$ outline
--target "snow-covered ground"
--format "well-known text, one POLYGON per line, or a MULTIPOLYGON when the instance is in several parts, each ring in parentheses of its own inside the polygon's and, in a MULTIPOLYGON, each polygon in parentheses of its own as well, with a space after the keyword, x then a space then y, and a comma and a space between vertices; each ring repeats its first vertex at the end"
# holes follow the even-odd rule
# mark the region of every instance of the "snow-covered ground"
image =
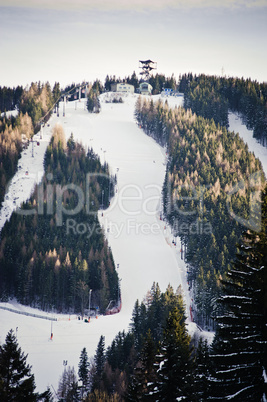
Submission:
MULTIPOLYGON (((10 185, 2 213, 1 224, 8 218, 11 210, 15 208, 15 203, 27 199, 32 191, 33 181, 26 180, 25 174, 28 169, 28 176, 40 180, 43 174, 42 162, 44 153, 51 134, 51 130, 56 121, 61 123, 68 138, 72 132, 75 139, 92 148, 100 157, 102 162, 107 161, 113 174, 118 175, 117 191, 108 210, 98 216, 105 230, 106 236, 111 247, 121 281, 122 299, 122 310, 118 315, 94 318, 88 323, 78 320, 76 316, 66 316, 51 314, 46 316, 59 318, 56 322, 34 317, 27 316, 0 309, 0 342, 3 343, 8 330, 12 328, 16 331, 19 343, 23 351, 28 354, 28 359, 35 377, 38 391, 42 391, 50 384, 57 390, 58 380, 64 368, 63 363, 67 361, 68 366, 74 366, 77 371, 81 349, 85 346, 90 357, 94 355, 100 335, 104 335, 108 346, 119 331, 128 329, 133 308, 136 299, 142 300, 154 281, 158 283, 163 292, 170 283, 175 290, 180 284, 183 289, 188 317, 188 327, 191 334, 198 329, 190 320, 189 308, 191 300, 186 281, 186 266, 181 258, 179 238, 175 247, 172 242, 173 238, 170 227, 160 220, 161 200, 161 190, 165 173, 166 155, 163 149, 137 126, 133 118, 134 107, 137 95, 126 95, 122 104, 105 103, 105 93, 101 97, 102 110, 99 115, 90 114, 85 110, 84 101, 67 103, 65 118, 61 104, 60 117, 53 115, 49 121, 50 127, 46 126, 40 147, 34 146, 35 157, 31 157, 32 147, 24 152, 19 163, 21 168, 10 185), (53 333, 53 340, 50 340, 51 329, 53 333), (19 193, 23 190, 24 198, 19 193)), ((33 309, 14 303, 0 303, 1 306, 36 313, 33 309)), ((175 98, 169 97, 168 102, 170 106, 181 105, 183 101, 182 97, 175 98)), ((243 128, 241 124, 236 129, 241 134, 243 128)), ((211 340, 212 334, 202 333, 211 340)), ((43 311, 36 314, 46 315, 43 311)), ((264 155, 265 164, 267 159, 264 155)))
MULTIPOLYGON (((49 123, 51 128, 55 122, 60 122, 68 138, 72 132, 75 138, 87 146, 92 146, 95 152, 100 155, 102 162, 107 161, 113 174, 117 174, 117 192, 109 207, 99 219, 104 227, 110 244, 121 281, 122 307, 120 314, 94 319, 88 324, 72 317, 52 323, 54 337, 50 341, 51 321, 22 315, 0 309, 1 331, 0 342, 4 341, 6 334, 10 328, 17 329, 18 343, 27 354, 35 376, 38 390, 42 390, 52 384, 55 389, 63 369, 63 361, 68 361, 68 365, 73 366, 77 369, 80 353, 83 347, 87 348, 88 354, 92 356, 95 352, 100 335, 105 335, 107 346, 119 331, 128 329, 132 312, 136 299, 142 300, 154 281, 158 283, 163 292, 170 283, 175 289, 181 284, 184 290, 187 307, 191 304, 187 289, 185 264, 181 258, 179 242, 175 248, 172 242, 173 238, 169 227, 159 219, 161 200, 161 190, 165 173, 166 156, 164 150, 150 138, 146 136, 133 119, 134 107, 137 96, 125 96, 123 104, 106 103, 102 95, 102 109, 100 115, 93 115, 84 110, 84 102, 71 102, 67 104, 66 115, 64 118, 61 104, 60 117, 53 116, 49 123)), ((41 166, 33 167, 35 159, 42 165, 43 156, 39 155, 32 158, 30 148, 23 154, 19 164, 24 175, 14 178, 7 194, 10 210, 13 206, 14 196, 24 184, 26 169, 40 179, 43 173, 41 166)), ((14 306, 27 311, 33 311, 26 307, 14 306)), ((4 204, 4 219, 8 208, 4 204)), ((47 131, 47 143, 51 133, 47 131)), ((4 302, 1 306, 8 306, 4 302)))
POLYGON ((239 134, 242 139, 248 144, 248 147, 250 151, 254 152, 255 156, 261 161, 265 175, 266 179, 267 177, 267 148, 262 146, 253 136, 253 130, 249 130, 247 129, 245 124, 243 124, 241 118, 236 114, 230 112, 228 116, 229 118, 229 129, 230 131, 234 131, 239 134))
POLYGON ((21 157, 18 162, 18 171, 10 181, 7 186, 7 192, 0 211, 0 232, 6 221, 9 220, 14 209, 18 208, 21 204, 29 199, 33 190, 35 183, 39 183, 43 177, 44 171, 43 165, 45 152, 51 138, 52 130, 56 117, 53 115, 50 119, 48 124, 42 129, 42 131, 33 136, 33 140, 27 148, 23 150, 21 157))
POLYGON ((8 119, 12 117, 13 115, 13 117, 17 117, 18 115, 18 110, 10 110, 12 111, 3 112, 1 113, 1 117, 2 117, 6 116, 8 119))

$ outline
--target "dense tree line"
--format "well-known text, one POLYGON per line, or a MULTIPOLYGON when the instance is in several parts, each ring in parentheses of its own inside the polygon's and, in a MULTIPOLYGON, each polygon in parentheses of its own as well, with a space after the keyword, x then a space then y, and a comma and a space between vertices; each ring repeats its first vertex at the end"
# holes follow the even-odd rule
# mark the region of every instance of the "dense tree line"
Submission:
POLYGON ((17 169, 17 165, 21 152, 23 148, 28 142, 30 138, 33 133, 33 127, 31 118, 29 117, 27 113, 24 116, 21 112, 16 118, 12 117, 9 119, 4 116, 0 119, 0 206, 3 201, 6 190, 6 187, 9 181, 13 176, 17 169))
POLYGON ((116 77, 115 75, 107 75, 105 79, 104 88, 105 91, 111 91, 111 84, 115 83, 128 82, 126 83, 133 85, 136 89, 139 85, 139 80, 135 72, 136 71, 134 71, 131 76, 128 76, 121 79, 120 77, 116 77))
POLYGON ((194 112, 207 118, 213 118, 215 122, 228 127, 228 110, 240 113, 248 129, 253 130, 253 135, 265 146, 267 146, 267 84, 242 78, 230 78, 214 76, 208 76, 204 75, 194 76, 191 73, 180 77, 180 91, 184 93, 184 107, 189 108, 194 112))
POLYGON ((13 88, 7 87, 1 87, 0 85, 0 115, 2 111, 3 112, 14 110, 18 110, 23 92, 23 88, 22 86, 18 86, 13 88))
POLYGON ((9 119, 5 114, 0 117, 0 206, 4 198, 7 184, 17 170, 17 163, 23 147, 27 146, 31 137, 40 127, 40 119, 44 118, 44 122, 48 120, 53 104, 59 99, 60 93, 59 84, 56 83, 52 92, 49 84, 32 83, 29 89, 25 89, 18 87, 13 89, 9 88, 0 88, 0 101, 3 108, 8 111, 16 109, 18 113, 17 117, 11 116, 9 119))
MULTIPOLYGON (((100 106, 99 95, 104 92, 104 87, 100 80, 96 79, 93 83, 85 84, 85 82, 82 83, 81 86, 85 86, 81 89, 80 97, 83 98, 87 97, 87 110, 91 113, 99 113, 100 111, 100 106)), ((78 97, 79 85, 78 85, 74 83, 71 85, 66 86, 63 92, 62 93, 63 97, 64 95, 68 101, 75 101, 78 97)))
POLYGON ((93 396, 100 395, 105 396, 105 400, 131 401, 146 400, 159 400, 174 401, 179 396, 184 396, 188 401, 200 399, 190 399, 194 393, 190 389, 190 383, 189 379, 193 373, 193 352, 192 343, 187 331, 185 323, 185 314, 182 295, 179 288, 176 293, 170 285, 163 294, 160 290, 158 284, 154 283, 151 289, 147 294, 143 302, 137 301, 134 307, 130 330, 126 332, 120 332, 105 351, 104 336, 100 338, 89 377, 91 376, 91 390, 85 401, 98 400, 102 399, 93 399, 93 396))
MULTIPOLYGON (((173 402, 179 400, 193 402, 230 400, 260 402, 266 399, 267 394, 265 378, 267 358, 266 354, 267 338, 266 330, 267 318, 266 289, 267 239, 266 235, 267 219, 267 186, 262 193, 261 207, 262 211, 260 231, 255 232, 248 230, 243 233, 237 257, 222 283, 224 289, 219 301, 223 304, 223 313, 217 319, 218 323, 214 340, 210 347, 204 339, 195 336, 191 339, 186 328, 185 312, 180 288, 175 293, 170 285, 163 294, 155 282, 142 302, 136 301, 133 311, 130 329, 119 333, 109 347, 105 348, 105 337, 101 336, 93 359, 89 359, 85 347, 81 351, 77 375, 74 367, 65 368, 60 380, 57 394, 58 400, 73 401, 115 402, 130 401, 164 401, 173 402)), ((20 400, 42 400, 50 402, 53 398, 49 389, 42 395, 34 393, 34 377, 31 373, 24 354, 18 346, 15 335, 10 330, 5 344, 0 346, 0 394, 3 400, 16 397, 20 400)))
POLYGON ((100 81, 98 80, 96 80, 93 84, 89 86, 89 91, 87 97, 87 108, 88 112, 93 113, 99 113, 100 111, 101 106, 100 105, 99 95, 103 92, 104 89, 100 81))
POLYGON ((232 218, 238 216, 248 221, 250 212, 249 203, 252 192, 251 188, 263 179, 263 175, 260 161, 249 151, 247 146, 237 134, 228 132, 226 128, 215 124, 213 120, 206 119, 182 108, 170 109, 167 103, 148 101, 139 97, 136 104, 136 118, 138 123, 148 135, 167 148, 169 157, 163 191, 164 215, 172 226, 174 235, 180 237, 182 241, 182 254, 186 259, 188 266, 188 279, 194 295, 195 319, 202 325, 208 325, 210 317, 216 314, 217 305, 215 301, 220 293, 220 278, 224 276, 229 269, 231 260, 236 252, 236 244, 239 239, 244 228, 240 220, 232 218))
POLYGON ((53 107, 55 103, 59 101, 61 91, 58 83, 54 84, 53 90, 48 82, 44 84, 39 83, 32 83, 29 88, 24 89, 21 99, 19 110, 21 112, 24 114, 28 113, 32 120, 35 132, 39 130, 40 126, 41 120, 45 122, 48 120, 52 112, 53 107))
MULTIPOLYGON (((68 100, 70 101, 74 101, 77 100, 78 96, 78 89, 79 85, 75 83, 70 84, 72 85, 67 85, 62 91, 62 95, 66 95, 68 100)), ((81 93, 81 98, 85 98, 85 88, 82 88, 81 93)), ((85 86, 85 82, 83 82, 82 81, 81 86, 85 86)))
POLYGON ((267 186, 262 194, 261 217, 261 229, 256 232, 251 230, 244 232, 239 247, 239 252, 236 259, 223 284, 223 294, 219 301, 224 307, 222 315, 217 318, 218 325, 211 353, 211 360, 214 368, 211 374, 210 383, 214 400, 227 400, 244 401, 248 400, 259 401, 266 400, 267 392, 266 382, 267 342, 267 334, 266 330, 267 320, 267 302, 266 298, 267 280, 267 186))
POLYGON ((86 151, 80 144, 74 142, 72 135, 66 144, 62 126, 56 125, 54 129, 54 133, 45 155, 45 175, 40 185, 36 187, 33 195, 28 202, 23 205, 21 210, 12 214, 10 221, 6 223, 1 233, 0 256, 0 292, 2 300, 15 296, 19 302, 46 309, 55 308, 60 311, 77 311, 84 315, 84 309, 88 304, 88 292, 92 288, 92 306, 99 306, 103 313, 110 300, 116 299, 118 292, 118 278, 114 266, 112 254, 105 239, 97 217, 98 209, 107 207, 110 197, 113 193, 113 184, 110 178, 107 165, 101 166, 99 159, 91 150, 86 151))
MULTIPOLYGON (((213 342, 210 347, 206 341, 195 335, 191 339, 186 328, 184 307, 180 288, 175 293, 170 285, 163 294, 155 282, 142 303, 136 301, 134 308, 129 332, 119 332, 109 347, 105 349, 105 339, 101 335, 93 361, 89 362, 85 349, 81 353, 79 367, 79 377, 83 382, 82 392, 85 401, 164 401, 173 402, 178 400, 203 402, 224 400, 261 402, 266 399, 267 392, 265 378, 267 358, 266 354, 267 338, 266 330, 267 318, 266 289, 267 240, 266 236, 267 218, 267 186, 262 194, 262 208, 261 227, 258 232, 248 231, 244 232, 239 247, 239 252, 222 283, 223 289, 219 302, 223 304, 223 313, 217 317, 217 328, 213 342)), ((71 395, 76 389, 76 398, 80 400, 77 382, 72 386, 70 380, 68 391, 71 395)), ((68 379, 73 378, 73 371, 69 370, 68 379)), ((65 378, 68 373, 64 372, 65 378)))
POLYGON ((153 89, 153 95, 155 95, 161 93, 164 88, 171 88, 174 92, 177 88, 177 82, 173 74, 171 77, 167 77, 163 74, 158 74, 158 73, 150 77, 149 82, 152 85, 153 89))

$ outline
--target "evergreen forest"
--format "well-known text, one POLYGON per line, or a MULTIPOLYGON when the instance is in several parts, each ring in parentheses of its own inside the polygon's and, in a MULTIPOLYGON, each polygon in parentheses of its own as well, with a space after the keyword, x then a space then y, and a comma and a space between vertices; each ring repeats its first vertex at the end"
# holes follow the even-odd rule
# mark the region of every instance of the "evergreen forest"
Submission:
POLYGON ((169 107, 167 102, 149 100, 139 97, 136 104, 135 116, 138 123, 147 134, 151 136, 161 145, 165 147, 168 154, 168 159, 166 175, 163 191, 163 214, 172 227, 174 237, 180 236, 182 244, 181 252, 188 265, 188 279, 189 285, 193 290, 193 305, 194 319, 202 326, 207 327, 212 324, 212 320, 219 312, 219 307, 216 301, 221 293, 221 280, 230 269, 230 264, 238 249, 236 245, 244 229, 244 221, 252 230, 257 230, 257 208, 259 208, 259 195, 264 179, 260 161, 249 151, 247 146, 237 134, 227 131, 226 127, 215 124, 214 120, 207 119, 181 107, 173 109, 169 107), (254 201, 251 203, 252 191, 254 201))
POLYGON ((267 86, 266 82, 261 83, 247 79, 242 78, 211 76, 204 75, 194 76, 191 74, 184 74, 180 79, 179 90, 184 93, 184 107, 190 109, 195 113, 209 119, 214 119, 215 123, 228 127, 228 112, 229 110, 240 115, 247 128, 253 131, 253 135, 262 145, 267 146, 267 86))
POLYGON ((27 146, 33 134, 39 130, 41 123, 45 123, 49 119, 54 105, 59 99, 61 91, 57 82, 52 91, 49 83, 44 84, 38 83, 32 83, 30 87, 24 89, 20 86, 13 88, 0 87, 0 112, 2 111, 3 115, 0 113, 0 205, 2 204, 9 180, 13 177, 17 169, 18 162, 23 148, 27 146), (17 111, 17 116, 7 116, 5 111, 17 111))
POLYGON ((66 144, 63 128, 59 125, 55 125, 52 138, 45 155, 45 174, 41 183, 37 186, 30 200, 23 205, 21 209, 12 214, 10 221, 6 223, 1 233, 0 254, 0 293, 2 301, 14 296, 21 303, 47 310, 54 308, 58 311, 67 312, 77 312, 84 315, 84 310, 88 305, 89 288, 92 290, 92 307, 98 307, 103 313, 111 299, 117 300, 118 288, 118 277, 115 269, 112 255, 98 220, 98 209, 107 207, 113 194, 113 185, 115 178, 110 177, 107 165, 101 166, 99 159, 92 150, 85 151, 82 145, 74 142, 72 135, 66 144))
POLYGON ((239 251, 221 283, 222 291, 218 301, 222 306, 221 315, 216 317, 216 333, 211 345, 201 335, 201 331, 191 337, 187 327, 182 293, 179 287, 176 292, 169 286, 163 293, 155 282, 141 303, 137 300, 133 309, 131 324, 128 332, 119 332, 109 347, 105 347, 105 337, 101 334, 94 358, 89 361, 85 348, 81 351, 78 375, 83 385, 78 389, 78 380, 73 369, 65 370, 60 381, 58 391, 60 396, 75 395, 78 401, 82 394, 85 401, 129 402, 146 401, 160 401, 173 402, 180 400, 191 402, 220 401, 224 400, 261 402, 265 400, 267 393, 265 378, 267 357, 266 348, 267 343, 266 328, 267 317, 266 286, 267 240, 266 234, 267 220, 267 187, 262 191, 261 200, 262 215, 261 228, 257 233, 250 230, 244 231, 239 243, 239 251))
POLYGON ((134 306, 129 330, 118 333, 110 346, 105 347, 105 336, 101 336, 93 359, 89 360, 85 348, 81 352, 79 367, 79 378, 82 382, 82 387, 78 389, 78 380, 73 369, 65 370, 60 381, 58 391, 60 396, 75 395, 78 401, 82 394, 85 401, 106 401, 110 402, 139 401, 164 401, 173 402, 180 400, 191 402, 220 401, 225 400, 262 402, 267 395, 265 378, 267 357, 266 350, 267 341, 266 332, 267 313, 266 286, 267 239, 266 235, 267 219, 267 187, 263 190, 261 199, 262 215, 261 229, 256 233, 250 230, 243 232, 239 245, 239 251, 224 280, 221 280, 222 292, 218 301, 222 306, 221 315, 216 317, 216 330, 213 342, 209 344, 201 335, 201 331, 191 336, 187 327, 182 293, 179 287, 176 292, 169 286, 163 293, 155 282, 141 303, 137 300, 134 306))
MULTIPOLYGON (((156 74, 149 81, 158 95, 164 87, 184 93, 184 108, 170 108, 167 101, 139 97, 136 103, 135 116, 138 125, 166 150, 167 162, 161 215, 172 227, 173 243, 179 235, 182 244, 180 252, 187 265, 187 278, 192 297, 192 316, 198 329, 193 336, 187 324, 182 289, 174 290, 171 285, 163 292, 155 282, 141 302, 136 300, 129 329, 118 333, 110 345, 105 346, 105 337, 101 335, 94 357, 89 359, 85 346, 81 351, 77 377, 75 367, 65 368, 58 385, 57 396, 58 401, 105 401, 109 402, 140 401, 250 401, 261 402, 267 399, 266 377, 267 347, 267 288, 267 187, 261 164, 237 133, 228 131, 228 111, 237 112, 262 145, 267 146, 267 85, 249 79, 187 74, 180 76, 179 83, 172 77, 156 74), (208 345, 203 329, 216 331, 213 342, 208 345)), ((45 173, 41 183, 35 188, 31 198, 14 213, 1 231, 0 246, 0 301, 15 297, 21 303, 48 311, 76 313, 84 317, 88 304, 88 293, 92 294, 90 307, 103 313, 111 300, 118 300, 119 282, 112 255, 98 218, 101 209, 107 208, 113 195, 116 177, 111 177, 107 163, 102 166, 93 149, 86 149, 71 136, 67 141, 62 127, 56 124, 44 161, 45 173)), ((2 203, 8 182, 15 173, 20 154, 31 138, 49 118, 62 93, 58 83, 51 89, 50 84, 32 83, 30 87, 0 88, 0 108, 2 112, 17 109, 16 118, 3 113, 0 118, 0 203, 2 203)), ((50 389, 39 395, 35 390, 34 374, 11 329, 0 347, 0 400, 55 401, 50 389)), ((99 112, 99 94, 109 90, 112 82, 122 82, 120 78, 107 75, 104 85, 98 80, 90 85, 87 106, 89 112, 99 112)), ((135 72, 124 80, 137 87, 140 81, 135 72)), ((75 84, 65 88, 65 93, 72 93, 75 84)))

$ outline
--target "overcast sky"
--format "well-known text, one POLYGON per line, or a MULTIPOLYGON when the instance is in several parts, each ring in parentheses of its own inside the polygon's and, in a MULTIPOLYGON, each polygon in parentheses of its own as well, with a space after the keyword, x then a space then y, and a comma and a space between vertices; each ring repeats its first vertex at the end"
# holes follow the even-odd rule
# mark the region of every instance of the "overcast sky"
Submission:
POLYGON ((259 81, 267 81, 267 0, 105 0, 0 0, 0 85, 12 86, 29 84, 33 81, 49 81, 53 85, 56 80, 63 85, 84 80, 91 81, 97 78, 104 80, 107 74, 123 77, 135 71, 138 75, 138 61, 149 58, 157 62, 158 72, 168 75, 174 73, 175 77, 187 72, 222 75, 222 70, 226 76, 250 77, 259 81))

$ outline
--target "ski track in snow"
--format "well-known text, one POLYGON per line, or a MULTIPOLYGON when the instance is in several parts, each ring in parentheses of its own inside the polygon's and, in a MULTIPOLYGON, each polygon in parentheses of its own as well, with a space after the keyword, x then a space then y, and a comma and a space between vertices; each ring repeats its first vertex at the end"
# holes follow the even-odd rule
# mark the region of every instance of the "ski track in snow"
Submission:
MULTIPOLYGON (((18 310, 59 318, 56 322, 31 317, 0 309, 1 328, 0 333, 0 343, 4 342, 7 332, 12 328, 16 331, 19 344, 23 351, 28 354, 28 363, 32 365, 38 391, 44 391, 48 385, 57 390, 58 382, 64 368, 63 361, 77 370, 81 350, 85 346, 90 357, 94 355, 100 336, 104 334, 107 347, 119 331, 128 330, 132 312, 136 299, 142 301, 154 281, 158 283, 163 292, 170 283, 176 289, 180 284, 183 290, 188 318, 191 299, 186 280, 186 265, 181 258, 180 241, 176 238, 176 247, 172 244, 173 238, 170 227, 160 220, 161 191, 165 173, 166 156, 164 150, 153 140, 144 134, 134 121, 133 117, 136 95, 125 96, 123 104, 104 103, 105 94, 101 96, 102 111, 99 115, 90 114, 85 110, 84 101, 68 102, 64 118, 61 104, 59 117, 53 115, 46 126, 41 141, 39 133, 34 138, 40 142, 39 148, 34 143, 34 159, 31 146, 24 151, 17 165, 21 167, 11 182, 0 215, 0 230, 9 218, 13 210, 29 198, 35 182, 39 182, 44 174, 43 161, 45 150, 49 142, 54 124, 60 121, 68 138, 72 132, 75 139, 92 148, 100 157, 102 163, 106 161, 109 165, 112 174, 117 174, 117 191, 108 210, 99 215, 99 219, 104 228, 121 281, 122 309, 120 313, 112 316, 92 317, 90 323, 86 323, 73 316, 48 313, 20 305, 14 301, 0 305, 18 310), (49 339, 52 330, 54 340, 49 339)), ((214 333, 202 331, 187 318, 189 333, 199 332, 211 342, 214 333)), ((170 106, 181 105, 183 101, 182 97, 167 99, 170 106)), ((240 136, 244 127, 235 120, 235 128, 230 125, 231 130, 239 131, 240 136)), ((267 159, 264 154, 265 164, 267 159)))
POLYGON ((54 114, 50 119, 49 123, 47 124, 42 133, 37 133, 33 138, 33 143, 30 143, 28 147, 23 150, 20 158, 18 161, 18 170, 14 176, 7 185, 7 192, 0 211, 0 231, 1 231, 6 221, 10 219, 12 213, 15 209, 19 208, 22 203, 27 201, 30 197, 34 188, 34 186, 40 182, 44 173, 44 155, 52 134, 52 130, 55 119, 54 114))
POLYGON ((242 123, 242 121, 238 114, 230 112, 228 115, 229 121, 229 131, 233 131, 237 133, 239 133, 240 136, 248 146, 249 150, 254 152, 255 156, 261 161, 264 173, 265 173, 265 178, 267 178, 267 148, 262 146, 253 136, 253 130, 251 130, 247 129, 246 125, 242 123))

